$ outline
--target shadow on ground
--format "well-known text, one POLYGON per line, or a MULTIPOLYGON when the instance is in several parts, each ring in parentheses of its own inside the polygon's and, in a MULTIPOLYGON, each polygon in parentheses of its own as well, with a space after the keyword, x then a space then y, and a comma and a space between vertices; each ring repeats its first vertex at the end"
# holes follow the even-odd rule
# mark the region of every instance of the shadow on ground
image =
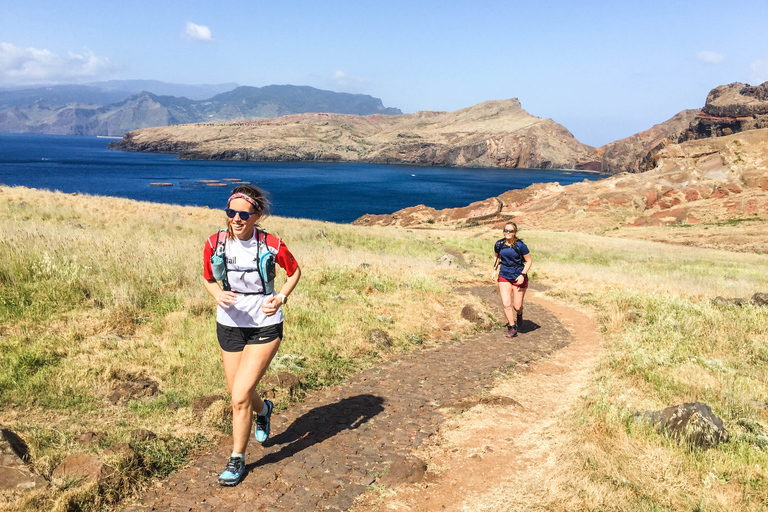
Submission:
POLYGON ((320 443, 343 431, 355 429, 367 422, 374 417, 384 411, 384 398, 368 394, 363 394, 347 398, 334 403, 314 408, 298 418, 282 432, 266 441, 263 446, 268 447, 284 445, 280 450, 266 455, 254 463, 248 465, 248 470, 279 462, 315 444, 320 443))

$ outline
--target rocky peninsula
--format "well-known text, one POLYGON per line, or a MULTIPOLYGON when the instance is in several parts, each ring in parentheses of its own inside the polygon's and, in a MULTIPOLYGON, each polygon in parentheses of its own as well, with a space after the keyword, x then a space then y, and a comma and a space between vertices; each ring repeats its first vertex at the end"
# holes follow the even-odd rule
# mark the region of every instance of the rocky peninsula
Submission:
POLYGON ((567 129, 551 120, 533 116, 524 110, 517 99, 490 101, 450 113, 428 111, 392 116, 375 114, 366 116, 334 114, 301 114, 261 120, 196 124, 138 130, 126 134, 121 141, 110 144, 111 148, 120 150, 177 153, 181 159, 215 160, 351 162, 443 166, 558 169, 600 169, 594 148, 580 143, 567 129))

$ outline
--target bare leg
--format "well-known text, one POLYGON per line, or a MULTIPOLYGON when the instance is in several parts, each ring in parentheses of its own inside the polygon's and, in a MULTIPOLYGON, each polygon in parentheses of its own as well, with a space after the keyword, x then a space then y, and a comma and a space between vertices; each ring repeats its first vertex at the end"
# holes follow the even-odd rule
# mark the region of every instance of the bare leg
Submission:
POLYGON ((518 314, 522 315, 523 309, 523 300, 527 289, 521 289, 517 286, 513 286, 512 296, 514 311, 515 309, 515 319, 518 314))
POLYGON ((515 325, 516 317, 515 309, 513 307, 513 301, 512 296, 514 288, 510 282, 498 282, 499 291, 505 316, 508 321, 509 325, 515 325))
POLYGON ((274 341, 264 344, 246 346, 242 352, 235 353, 222 351, 222 358, 229 390, 232 397, 233 417, 233 451, 237 453, 244 453, 250 436, 253 410, 259 411, 263 408, 264 404, 256 391, 256 386, 266 372, 268 367, 278 350, 281 340, 277 337, 274 341))

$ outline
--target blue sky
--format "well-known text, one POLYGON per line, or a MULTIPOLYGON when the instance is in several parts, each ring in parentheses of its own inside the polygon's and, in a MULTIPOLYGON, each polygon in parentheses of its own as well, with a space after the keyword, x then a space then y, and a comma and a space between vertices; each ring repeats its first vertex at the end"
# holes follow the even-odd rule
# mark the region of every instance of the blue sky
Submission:
POLYGON ((145 0, 53 2, 49 0, 0 0, 0 86, 47 83, 75 83, 111 79, 148 79, 191 84, 236 82, 243 85, 295 84, 380 97, 385 105, 411 112, 422 110, 455 110, 493 99, 519 98, 525 110, 534 115, 551 118, 567 127, 581 142, 597 146, 644 130, 684 109, 702 107, 708 92, 715 86, 737 81, 756 85, 768 80, 768 40, 765 36, 768 2, 654 1, 614 2, 581 1, 473 2, 402 1, 372 2, 313 1, 273 2, 231 0, 222 2, 145 0))

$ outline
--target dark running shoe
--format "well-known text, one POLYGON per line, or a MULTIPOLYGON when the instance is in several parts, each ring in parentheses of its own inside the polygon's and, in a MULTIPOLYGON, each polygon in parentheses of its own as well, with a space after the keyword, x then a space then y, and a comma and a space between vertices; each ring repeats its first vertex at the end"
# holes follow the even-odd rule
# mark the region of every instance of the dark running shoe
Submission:
POLYGON ((509 325, 506 337, 510 338, 518 336, 517 335, 517 327, 514 325, 509 325))
POLYGON ((233 486, 239 483, 245 472, 245 468, 244 459, 240 457, 231 457, 229 460, 225 469, 218 478, 218 483, 223 486, 233 486))
POLYGON ((263 400, 267 408, 267 414, 263 416, 257 414, 255 422, 255 428, 254 433, 256 441, 263 443, 268 439, 270 431, 270 421, 273 408, 272 402, 268 400, 263 400))

